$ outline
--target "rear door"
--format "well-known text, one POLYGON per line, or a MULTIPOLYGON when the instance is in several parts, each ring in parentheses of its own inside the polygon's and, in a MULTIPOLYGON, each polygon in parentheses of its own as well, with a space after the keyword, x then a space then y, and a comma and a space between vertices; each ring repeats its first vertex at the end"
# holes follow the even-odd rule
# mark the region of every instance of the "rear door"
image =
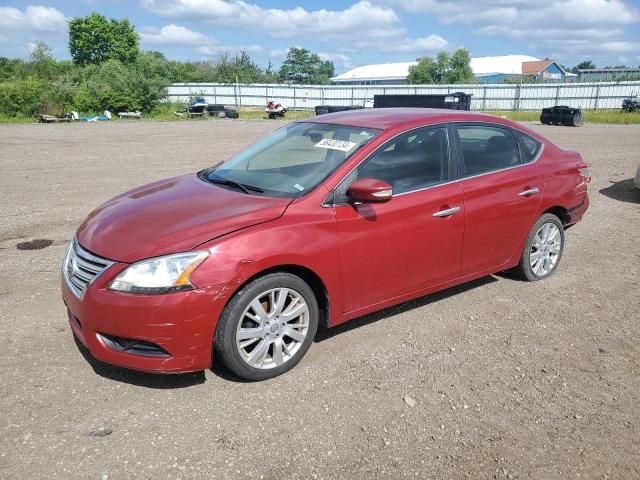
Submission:
POLYGON ((462 189, 458 181, 451 182, 451 165, 449 151, 449 135, 446 126, 414 130, 396 137, 382 146, 350 174, 334 192, 334 199, 338 230, 341 281, 344 311, 351 311, 378 303, 432 285, 456 278, 460 272, 460 258, 464 226, 462 189), (393 198, 387 203, 353 205, 345 195, 349 185, 359 178, 373 178, 385 181, 393 186, 393 198))
POLYGON ((465 219, 465 234, 462 258, 462 275, 491 270, 498 270, 514 256, 521 254, 517 250, 534 222, 542 198, 543 180, 534 159, 521 154, 521 148, 513 129, 492 124, 475 123, 471 124, 457 124, 456 129, 459 174, 464 195, 465 219))

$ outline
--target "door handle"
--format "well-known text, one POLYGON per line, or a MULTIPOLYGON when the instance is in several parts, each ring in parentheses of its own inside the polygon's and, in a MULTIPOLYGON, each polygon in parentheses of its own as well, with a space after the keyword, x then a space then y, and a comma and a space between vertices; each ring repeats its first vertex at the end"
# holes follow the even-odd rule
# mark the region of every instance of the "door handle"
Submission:
POLYGON ((536 194, 540 191, 538 187, 529 189, 523 191, 518 194, 520 196, 528 197, 536 194))
POLYGON ((433 217, 447 217, 458 213, 462 209, 459 207, 453 207, 451 208, 445 209, 432 214, 433 217))

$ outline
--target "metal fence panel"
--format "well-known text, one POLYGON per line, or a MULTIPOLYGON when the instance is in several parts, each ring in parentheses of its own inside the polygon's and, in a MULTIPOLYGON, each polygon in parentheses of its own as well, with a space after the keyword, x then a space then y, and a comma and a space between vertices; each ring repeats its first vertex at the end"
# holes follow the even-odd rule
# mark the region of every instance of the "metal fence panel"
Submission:
POLYGON ((199 83, 173 84, 168 89, 167 101, 188 102, 193 96, 204 96, 208 102, 243 107, 264 107, 268 100, 273 100, 293 109, 313 109, 316 105, 361 106, 373 101, 374 94, 446 94, 456 92, 462 92, 474 95, 470 106, 474 110, 536 110, 555 105, 566 105, 587 109, 619 109, 623 99, 640 94, 640 81, 618 82, 547 84, 482 84, 460 85, 331 85, 231 84, 199 83))

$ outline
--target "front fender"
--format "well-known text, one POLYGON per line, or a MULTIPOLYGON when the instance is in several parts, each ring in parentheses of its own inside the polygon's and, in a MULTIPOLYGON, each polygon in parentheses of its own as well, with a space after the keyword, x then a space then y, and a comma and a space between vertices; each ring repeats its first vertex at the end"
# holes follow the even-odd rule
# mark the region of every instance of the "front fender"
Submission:
POLYGON ((200 288, 210 286, 225 285, 226 302, 249 279, 264 271, 287 265, 302 267, 315 273, 323 283, 330 299, 331 310, 330 315, 333 324, 340 314, 341 302, 339 283, 339 261, 337 243, 337 229, 334 209, 318 207, 316 211, 309 213, 293 205, 287 211, 284 216, 272 221, 244 229, 201 245, 197 249, 210 251, 210 256, 191 276, 192 282, 200 288))

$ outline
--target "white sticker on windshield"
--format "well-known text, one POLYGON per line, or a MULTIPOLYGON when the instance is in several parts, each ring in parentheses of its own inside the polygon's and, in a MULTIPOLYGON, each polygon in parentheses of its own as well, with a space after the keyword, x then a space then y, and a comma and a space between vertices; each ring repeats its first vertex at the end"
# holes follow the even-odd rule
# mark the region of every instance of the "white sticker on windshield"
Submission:
POLYGON ((295 184, 294 187, 298 189, 299 191, 303 191, 304 189, 304 187, 299 184, 295 184))
POLYGON ((357 144, 353 142, 339 140, 329 139, 326 138, 315 144, 315 147, 336 150, 347 152, 355 147, 357 144))

